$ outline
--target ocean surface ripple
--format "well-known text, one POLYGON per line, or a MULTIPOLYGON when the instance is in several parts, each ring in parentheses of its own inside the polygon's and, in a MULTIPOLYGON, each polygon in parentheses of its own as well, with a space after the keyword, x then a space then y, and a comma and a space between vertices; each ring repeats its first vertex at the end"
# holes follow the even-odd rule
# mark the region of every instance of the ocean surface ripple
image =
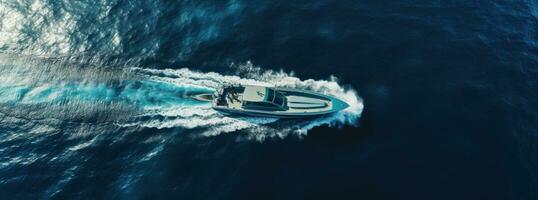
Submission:
POLYGON ((262 1, 230 0, 221 1, 163 0, 0 0, 0 199, 261 199, 423 199, 538 199, 538 31, 538 2, 534 0, 510 1, 420 1, 402 0, 356 1, 346 0, 286 1, 282 0, 262 1), (210 104, 193 100, 190 95, 214 91, 221 84, 257 84, 259 85, 312 90, 341 98, 352 106, 342 112, 310 120, 265 118, 227 117, 212 110, 210 104))

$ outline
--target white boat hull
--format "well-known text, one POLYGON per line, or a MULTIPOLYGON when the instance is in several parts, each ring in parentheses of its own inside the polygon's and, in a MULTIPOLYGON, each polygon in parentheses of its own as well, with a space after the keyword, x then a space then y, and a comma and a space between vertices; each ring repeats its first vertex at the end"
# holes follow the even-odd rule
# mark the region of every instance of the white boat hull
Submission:
POLYGON ((286 96, 288 103, 288 110, 268 111, 263 110, 245 109, 240 107, 220 106, 213 103, 213 109, 227 115, 241 115, 261 117, 291 118, 297 118, 314 117, 334 113, 346 109, 349 105, 340 99, 330 96, 304 90, 287 89, 277 88, 271 88, 282 93, 286 96))

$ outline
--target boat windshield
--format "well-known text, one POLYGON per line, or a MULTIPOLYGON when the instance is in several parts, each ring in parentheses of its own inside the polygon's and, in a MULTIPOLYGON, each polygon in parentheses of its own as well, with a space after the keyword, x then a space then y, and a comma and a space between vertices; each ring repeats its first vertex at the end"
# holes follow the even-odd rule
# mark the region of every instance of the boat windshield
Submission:
POLYGON ((267 89, 267 101, 268 101, 272 102, 274 99, 275 95, 275 91, 271 89, 267 89))
POLYGON ((283 99, 282 95, 277 95, 274 101, 273 102, 278 105, 282 106, 284 102, 284 97, 283 99))
POLYGON ((279 92, 275 92, 275 96, 273 102, 274 103, 277 105, 282 106, 284 106, 285 102, 285 98, 283 94, 279 92))
POLYGON ((267 89, 267 101, 272 102, 277 105, 280 106, 284 106, 285 100, 285 98, 283 94, 272 89, 267 89))

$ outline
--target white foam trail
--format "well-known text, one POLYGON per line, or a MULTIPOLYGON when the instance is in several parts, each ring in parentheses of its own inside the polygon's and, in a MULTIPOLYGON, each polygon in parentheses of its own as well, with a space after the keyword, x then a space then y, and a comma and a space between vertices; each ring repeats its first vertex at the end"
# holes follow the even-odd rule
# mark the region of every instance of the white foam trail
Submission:
POLYGON ((133 70, 149 79, 173 84, 183 87, 217 88, 224 84, 262 85, 263 86, 292 88, 312 90, 337 97, 348 103, 350 107, 341 112, 311 120, 301 120, 285 121, 272 118, 233 118, 224 116, 210 108, 209 104, 198 106, 184 106, 161 109, 148 110, 145 116, 163 116, 165 119, 154 119, 123 125, 127 126, 137 126, 155 128, 164 128, 181 127, 190 129, 199 128, 204 130, 202 135, 210 136, 242 130, 250 134, 248 138, 262 140, 268 137, 284 137, 290 133, 305 134, 312 128, 325 125, 334 126, 340 126, 347 125, 356 126, 363 109, 363 102, 355 90, 341 86, 336 77, 332 76, 327 80, 302 80, 292 75, 294 74, 281 71, 264 70, 254 66, 249 62, 242 65, 232 65, 231 68, 235 71, 235 75, 225 75, 213 72, 204 73, 191 70, 187 68, 177 69, 153 69, 133 68, 133 70))
POLYGON ((186 85, 191 86, 197 86, 214 88, 218 88, 223 84, 237 83, 248 85, 255 85, 272 86, 271 84, 264 81, 260 81, 252 79, 245 79, 238 76, 228 76, 219 74, 214 72, 210 72, 206 73, 193 71, 187 68, 177 69, 153 69, 133 68, 134 71, 141 72, 147 75, 150 79, 163 81, 171 83, 175 83, 184 86, 186 85))

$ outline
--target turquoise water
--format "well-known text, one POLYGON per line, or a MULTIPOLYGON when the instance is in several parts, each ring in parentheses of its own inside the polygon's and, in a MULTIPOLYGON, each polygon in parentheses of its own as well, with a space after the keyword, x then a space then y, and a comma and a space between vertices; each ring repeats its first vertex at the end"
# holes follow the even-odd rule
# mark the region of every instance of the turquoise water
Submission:
POLYGON ((190 95, 210 92, 214 91, 206 88, 183 87, 161 82, 149 81, 127 81, 120 89, 113 86, 102 83, 58 83, 34 86, 8 86, 0 85, 0 93, 7 94, 0 98, 0 103, 5 104, 11 104, 15 106, 19 104, 40 104, 44 103, 51 104, 62 104, 71 101, 77 101, 89 104, 93 102, 108 103, 117 102, 131 105, 142 108, 162 107, 166 107, 182 105, 195 105, 205 103, 192 99, 190 95))

